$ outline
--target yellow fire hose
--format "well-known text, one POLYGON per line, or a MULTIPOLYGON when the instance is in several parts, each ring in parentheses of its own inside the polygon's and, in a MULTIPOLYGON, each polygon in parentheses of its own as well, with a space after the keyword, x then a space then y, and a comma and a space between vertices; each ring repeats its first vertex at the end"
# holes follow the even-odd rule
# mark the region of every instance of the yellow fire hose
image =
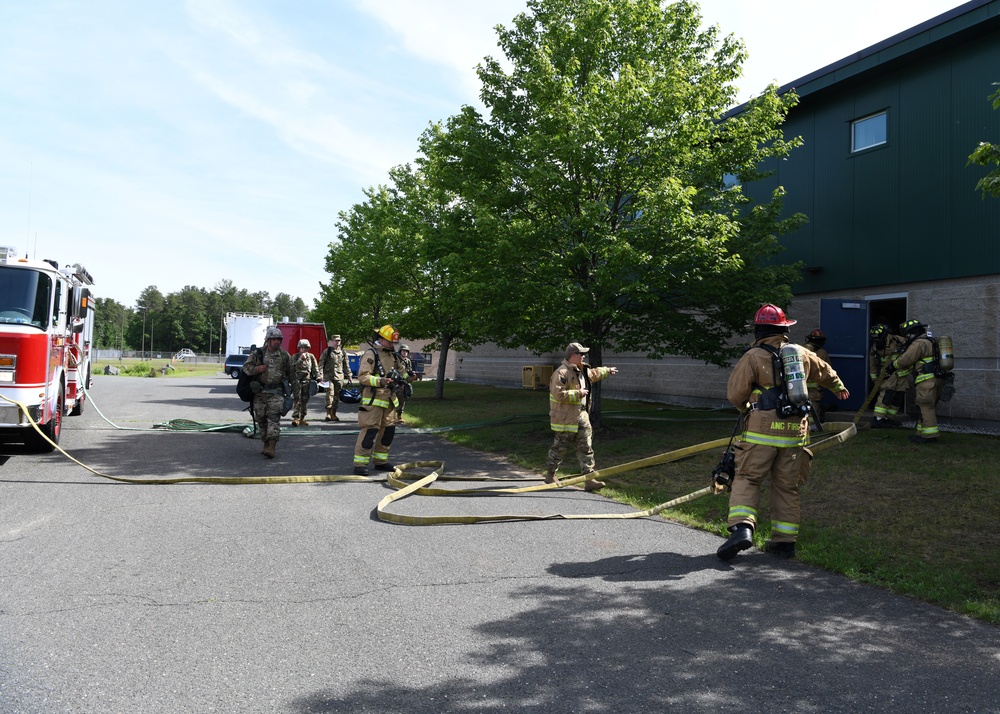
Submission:
MULTIPOLYGON (((650 466, 676 461, 725 446, 730 442, 728 437, 613 466, 603 470, 562 479, 558 483, 496 488, 448 489, 430 487, 437 481, 452 480, 456 481, 525 482, 531 479, 492 477, 445 477, 443 461, 419 461, 398 465, 392 473, 381 479, 350 475, 255 476, 245 477, 184 477, 161 479, 136 479, 112 476, 98 471, 82 463, 49 439, 33 419, 24 404, 0 394, 1 399, 17 406, 34 429, 67 458, 94 475, 117 482, 141 485, 160 485, 194 483, 234 485, 350 482, 385 483, 397 490, 380 500, 375 512, 381 521, 405 525, 432 525, 514 521, 592 519, 632 519, 649 517, 676 506, 718 491, 714 484, 642 511, 610 514, 558 514, 542 515, 528 514, 412 516, 390 513, 387 509, 392 504, 413 495, 432 496, 500 496, 554 490, 580 484, 588 480, 618 475, 650 466), (420 475, 416 471, 430 468, 431 472, 420 475)), ((844 442, 856 434, 856 426, 852 422, 827 423, 828 429, 823 438, 808 447, 814 454, 844 442)))
POLYGON ((884 362, 871 391, 863 404, 854 416, 852 423, 856 425, 860 422, 861 416, 868 408, 873 400, 877 395, 884 380, 892 360, 887 358, 884 362))

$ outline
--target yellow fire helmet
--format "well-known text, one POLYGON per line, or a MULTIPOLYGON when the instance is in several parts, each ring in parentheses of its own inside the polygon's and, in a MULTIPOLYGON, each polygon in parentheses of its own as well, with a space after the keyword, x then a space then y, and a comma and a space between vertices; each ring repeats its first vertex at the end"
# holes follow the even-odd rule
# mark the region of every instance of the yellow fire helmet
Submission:
POLYGON ((391 342, 397 342, 399 339, 399 333, 393 326, 386 324, 379 329, 377 333, 381 338, 391 342))

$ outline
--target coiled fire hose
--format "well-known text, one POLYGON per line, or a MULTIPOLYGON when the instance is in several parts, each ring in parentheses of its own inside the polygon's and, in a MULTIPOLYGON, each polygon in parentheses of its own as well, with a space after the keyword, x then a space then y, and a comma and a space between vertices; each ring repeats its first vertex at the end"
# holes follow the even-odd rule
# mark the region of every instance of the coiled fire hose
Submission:
MULTIPOLYGON (((730 443, 730 439, 724 438, 671 451, 589 473, 562 479, 558 483, 494 488, 447 489, 431 487, 437 481, 479 481, 523 483, 531 479, 494 477, 445 477, 443 461, 417 461, 396 466, 393 472, 382 478, 345 475, 258 476, 240 477, 183 477, 159 479, 138 479, 118 477, 102 473, 82 463, 49 439, 33 419, 24 404, 0 394, 1 399, 18 407, 25 416, 31 427, 65 457, 96 476, 118 482, 139 485, 163 485, 189 483, 221 484, 226 485, 361 482, 385 483, 396 490, 379 501, 375 513, 381 521, 405 525, 471 524, 484 522, 589 519, 634 519, 651 517, 665 510, 716 492, 714 484, 642 511, 607 514, 518 514, 411 516, 388 512, 389 506, 413 495, 462 497, 467 496, 505 496, 555 490, 580 484, 588 480, 615 476, 650 466, 671 462, 723 447, 730 443)), ((826 425, 830 428, 823 438, 809 445, 809 449, 815 454, 844 442, 856 434, 856 426, 852 423, 839 422, 826 425)))

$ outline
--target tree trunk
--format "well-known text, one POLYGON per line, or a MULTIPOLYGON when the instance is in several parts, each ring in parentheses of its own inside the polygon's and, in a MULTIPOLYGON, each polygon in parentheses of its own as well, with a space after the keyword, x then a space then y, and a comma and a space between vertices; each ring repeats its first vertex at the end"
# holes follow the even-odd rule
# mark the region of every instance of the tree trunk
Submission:
MULTIPOLYGON (((601 412, 602 408, 602 382, 596 382, 591 384, 591 391, 589 397, 591 400, 590 418, 592 426, 595 430, 600 428, 602 420, 601 412)), ((602 351, 599 344, 594 343, 587 356, 589 366, 596 367, 602 366, 602 351)))
POLYGON ((437 374, 435 388, 435 399, 443 399, 444 395, 444 387, 446 367, 450 345, 452 338, 451 334, 445 334, 440 336, 440 346, 439 361, 437 367, 437 374))

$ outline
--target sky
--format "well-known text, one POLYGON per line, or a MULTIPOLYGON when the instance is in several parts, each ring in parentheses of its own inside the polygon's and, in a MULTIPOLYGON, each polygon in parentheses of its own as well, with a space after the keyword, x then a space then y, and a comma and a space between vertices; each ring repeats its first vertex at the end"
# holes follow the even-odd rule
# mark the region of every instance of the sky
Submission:
MULTIPOLYGON (((189 285, 210 290, 224 279, 249 292, 288 293, 312 306, 328 276, 323 267, 330 243, 336 240, 338 214, 364 200, 363 189, 386 183, 389 169, 414 160, 420 134, 432 123, 458 113, 463 105, 479 106, 475 66, 486 56, 500 57, 494 29, 526 9, 526 0, 90 0, 0 0, 0 246, 14 246, 21 255, 84 265, 94 278, 96 295, 133 307, 146 286, 171 294, 189 285)), ((703 21, 743 40, 749 54, 739 86, 741 100, 760 92, 770 81, 783 85, 961 4, 953 0, 842 0, 834 6, 797 0, 702 0, 703 21)))

